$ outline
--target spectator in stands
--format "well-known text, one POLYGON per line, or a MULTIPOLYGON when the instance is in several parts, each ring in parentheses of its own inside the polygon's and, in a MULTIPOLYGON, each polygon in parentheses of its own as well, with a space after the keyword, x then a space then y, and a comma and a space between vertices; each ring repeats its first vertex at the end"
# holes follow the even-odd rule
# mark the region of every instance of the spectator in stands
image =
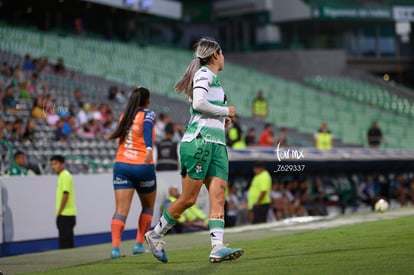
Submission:
POLYGON ((108 91, 108 100, 111 102, 115 102, 116 100, 117 92, 118 94, 119 90, 117 86, 111 86, 108 91))
POLYGON ((16 66, 13 71, 13 74, 11 79, 10 84, 12 87, 18 87, 23 80, 23 76, 21 75, 21 71, 19 66, 16 66))
POLYGON ((34 73, 31 74, 30 83, 31 88, 33 92, 33 95, 36 96, 38 95, 38 92, 39 88, 43 85, 39 79, 39 78, 38 74, 34 72, 34 73))
POLYGON ((237 195, 237 185, 235 184, 230 184, 228 187, 228 194, 226 198, 225 213, 225 226, 228 227, 234 227, 236 224, 239 210, 241 207, 241 203, 237 195))
POLYGON ((64 121, 65 120, 61 119, 56 122, 55 136, 55 141, 60 141, 64 142, 68 141, 68 136, 64 131, 63 129, 64 125, 64 121))
POLYGON ((23 140, 24 130, 25 132, 24 126, 24 122, 22 118, 16 118, 13 124, 13 135, 12 139, 15 141, 21 141, 23 140))
POLYGON ((100 132, 101 132, 104 138, 108 138, 110 134, 114 131, 114 128, 112 126, 112 121, 105 121, 101 128, 100 132))
POLYGON ((305 213, 305 209, 303 205, 301 203, 298 191, 298 182, 295 180, 288 180, 284 182, 284 194, 288 200, 289 202, 291 216, 300 217, 298 216, 303 216, 305 213))
POLYGON ((5 77, 10 77, 12 75, 12 71, 8 63, 9 62, 4 62, 3 61, 2 66, 0 70, 0 74, 5 77))
POLYGON ((73 98, 71 102, 71 106, 75 108, 77 111, 83 107, 84 103, 82 99, 82 90, 80 88, 76 88, 73 93, 73 98))
POLYGON ((90 107, 90 118, 96 120, 100 122, 104 120, 103 119, 100 111, 99 110, 98 105, 96 103, 92 103, 90 107))
POLYGON ((36 119, 39 119, 46 120, 47 117, 45 109, 45 96, 41 95, 34 99, 34 105, 31 111, 31 116, 36 119))
POLYGON ((81 126, 79 133, 79 136, 86 139, 92 139, 96 137, 97 133, 95 125, 95 121, 97 120, 90 119, 88 123, 81 126))
POLYGON ((374 210, 374 206, 376 201, 378 200, 378 196, 377 191, 375 187, 375 184, 373 176, 371 174, 367 174, 364 180, 359 184, 358 189, 358 193, 359 199, 374 210))
POLYGON ((237 115, 230 119, 232 120, 232 124, 228 129, 226 137, 226 141, 227 145, 228 146, 234 149, 244 149, 246 146, 242 128, 241 129, 240 121, 237 115))
POLYGON ((271 176, 263 162, 256 162, 253 169, 254 175, 250 186, 248 190, 248 203, 249 217, 249 221, 255 224, 259 223, 263 223, 267 221, 267 217, 270 206, 271 200, 270 194, 272 186, 272 180, 271 176))
POLYGON ((30 54, 26 54, 24 58, 23 67, 24 70, 34 70, 34 66, 31 55, 30 54))
POLYGON ((410 200, 411 198, 411 204, 414 205, 414 178, 412 175, 411 178, 408 180, 406 185, 405 188, 407 192, 407 196, 408 196, 410 200))
POLYGON ((10 164, 10 168, 8 174, 11 176, 22 176, 32 175, 36 174, 32 171, 26 168, 26 164, 27 162, 25 153, 21 151, 18 151, 14 154, 13 159, 13 163, 10 164))
POLYGON ((33 143, 35 140, 35 126, 36 128, 35 120, 33 119, 29 119, 26 124, 26 127, 23 136, 23 141, 29 141, 33 143))
POLYGON ((321 126, 318 132, 314 136, 314 144, 317 149, 322 150, 329 150, 333 148, 333 137, 331 133, 328 128, 328 124, 326 122, 322 122, 321 126))
POLYGON ((107 119, 107 115, 112 112, 111 111, 111 110, 108 104, 101 104, 99 107, 99 111, 101 115, 101 122, 105 122, 107 119))
POLYGON ((279 147, 288 147, 289 145, 287 139, 288 132, 287 128, 282 127, 280 130, 280 134, 278 138, 276 138, 275 143, 275 144, 279 144, 279 147))
POLYGON ((3 119, 0 117, 0 140, 5 139, 4 136, 4 131, 5 127, 3 119))
POLYGON ((391 183, 391 196, 399 201, 402 207, 403 206, 407 205, 407 200, 410 199, 409 194, 407 190, 407 184, 404 179, 403 175, 400 174, 395 176, 391 183))
MULTIPOLYGON (((104 124, 104 127, 102 128, 109 129, 115 130, 117 126, 117 122, 114 118, 114 116, 112 112, 111 112, 107 114, 106 120, 104 124)), ((101 132, 103 133, 107 132, 105 131, 107 130, 103 131, 101 132)))
POLYGON ((252 109, 253 117, 258 120, 260 121, 264 121, 268 115, 268 104, 266 99, 264 98, 262 90, 258 90, 256 98, 253 100, 252 109))
POLYGON ((60 116, 57 113, 57 111, 55 107, 51 107, 53 108, 49 108, 46 114, 47 116, 46 120, 49 126, 55 126, 58 120, 60 120, 60 116))
POLYGON ((156 136, 156 140, 157 142, 163 139, 164 137, 164 133, 165 127, 167 124, 167 123, 171 122, 171 117, 168 115, 164 113, 160 113, 156 121, 155 128, 156 136))
POLYGON ((0 114, 2 113, 4 109, 3 106, 3 99, 4 95, 3 94, 3 89, 1 81, 0 83, 0 114))
POLYGON ((24 99, 32 99, 34 96, 34 87, 32 87, 30 80, 25 80, 21 82, 19 86, 19 94, 20 92, 19 98, 24 99))
POLYGON ((54 73, 57 74, 64 76, 66 75, 66 70, 63 59, 62 57, 59 57, 56 64, 54 66, 54 73))
POLYGON ((324 201, 323 197, 324 195, 320 185, 320 181, 316 181, 316 186, 314 185, 309 189, 308 180, 304 177, 299 183, 298 195, 300 199, 300 204, 304 206, 309 216, 318 216, 327 214, 326 209, 324 206, 324 201))
POLYGON ((4 126, 3 133, 3 138, 7 140, 12 141, 13 139, 13 127, 14 123, 11 121, 6 121, 4 126))
POLYGON ((371 127, 368 129, 367 134, 367 141, 370 148, 379 148, 384 139, 383 136, 383 134, 381 130, 378 125, 378 122, 374 120, 372 123, 371 127))
POLYGON ((291 216, 291 208, 290 203, 284 191, 284 185, 279 182, 275 182, 272 184, 272 188, 270 193, 271 199, 271 204, 274 216, 276 220, 280 220, 291 216))
POLYGON ((249 129, 245 138, 245 142, 246 146, 256 146, 256 129, 253 127, 249 128, 249 129))
POLYGON ((310 194, 313 199, 313 207, 314 205, 313 211, 313 215, 322 215, 324 216, 328 214, 325 202, 326 202, 325 198, 325 194, 322 182, 319 178, 315 178, 311 187, 310 194))
POLYGON ((48 74, 54 72, 54 66, 51 65, 47 56, 44 56, 41 61, 40 66, 37 71, 40 75, 40 73, 48 74))
POLYGON ((157 155, 156 170, 158 171, 177 170, 179 169, 178 142, 173 141, 174 132, 173 125, 171 122, 166 125, 165 130, 165 135, 164 139, 157 143, 157 155))
POLYGON ((78 113, 77 116, 78 123, 82 126, 83 125, 87 124, 92 117, 91 112, 90 114, 90 109, 91 105, 89 103, 85 103, 78 113))
POLYGON ((5 93, 2 100, 2 103, 4 111, 7 111, 13 114, 14 114, 18 111, 19 105, 18 107, 18 103, 14 96, 14 94, 13 87, 10 85, 6 87, 5 93))
POLYGON ((264 126, 264 129, 259 139, 259 146, 268 147, 274 146, 275 144, 276 139, 274 137, 273 128, 272 124, 268 123, 267 122, 264 126))
POLYGON ((240 223, 244 223, 245 218, 247 211, 248 207, 246 197, 247 192, 245 190, 240 198, 238 195, 238 191, 237 184, 229 184, 229 192, 226 199, 226 209, 225 222, 226 227, 232 227, 240 223))
POLYGON ((298 189, 296 194, 299 199, 300 202, 304 207, 305 208, 308 215, 313 215, 314 207, 313 203, 313 199, 310 194, 310 191, 308 187, 308 182, 305 177, 299 181, 298 189))
POLYGON ((118 103, 122 103, 121 104, 126 102, 127 93, 123 90, 119 90, 116 94, 116 100, 118 103))
MULTIPOLYGON (((68 137, 72 135, 77 135, 78 125, 77 125, 75 117, 71 115, 68 113, 64 114, 66 115, 62 115, 61 119, 63 120, 63 133, 67 135, 68 137)), ((99 125, 98 123, 98 127, 99 129, 99 125)))
POLYGON ((174 133, 173 137, 173 141, 178 142, 180 142, 184 134, 184 132, 180 124, 178 123, 174 123, 170 122, 173 124, 174 133))
POLYGON ((73 179, 71 174, 65 168, 65 160, 63 156, 59 155, 55 155, 51 157, 50 162, 52 170, 58 175, 58 181, 56 189, 56 224, 58 229, 59 241, 59 248, 61 249, 74 248, 74 232, 73 230, 76 224, 76 219, 77 211, 73 179))
POLYGON ((77 35, 82 36, 84 35, 84 26, 83 19, 80 17, 76 17, 74 20, 74 28, 77 35))

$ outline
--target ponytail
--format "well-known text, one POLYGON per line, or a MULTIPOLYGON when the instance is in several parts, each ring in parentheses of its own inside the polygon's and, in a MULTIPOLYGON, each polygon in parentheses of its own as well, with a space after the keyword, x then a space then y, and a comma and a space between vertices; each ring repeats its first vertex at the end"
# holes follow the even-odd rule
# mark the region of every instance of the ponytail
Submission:
POLYGON ((193 94, 193 80, 195 73, 199 70, 201 66, 209 64, 209 63, 214 52, 218 52, 221 51, 221 47, 214 39, 205 37, 200 39, 195 45, 195 51, 194 55, 195 57, 188 66, 186 70, 180 80, 174 86, 175 90, 179 93, 184 92, 187 99, 192 98, 193 94))
POLYGON ((201 67, 200 58, 196 57, 191 62, 188 66, 186 70, 180 80, 176 83, 174 87, 177 92, 179 93, 184 92, 186 96, 187 99, 192 97, 193 93, 192 92, 193 84, 193 80, 194 76, 197 71, 201 67))
POLYGON ((147 106, 150 96, 149 90, 143 87, 139 87, 134 89, 131 95, 127 104, 126 110, 121 119, 116 130, 107 138, 111 140, 118 138, 120 138, 121 143, 124 140, 127 134, 138 111, 143 107, 147 106))

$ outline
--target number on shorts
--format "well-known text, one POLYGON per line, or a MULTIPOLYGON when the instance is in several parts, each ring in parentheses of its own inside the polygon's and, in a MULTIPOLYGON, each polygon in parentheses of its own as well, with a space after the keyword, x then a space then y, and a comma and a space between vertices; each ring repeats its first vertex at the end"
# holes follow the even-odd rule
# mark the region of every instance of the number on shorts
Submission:
POLYGON ((202 162, 206 162, 207 160, 208 155, 209 157, 209 151, 207 150, 203 150, 202 148, 198 148, 196 153, 194 154, 194 158, 198 160, 201 160, 202 162))

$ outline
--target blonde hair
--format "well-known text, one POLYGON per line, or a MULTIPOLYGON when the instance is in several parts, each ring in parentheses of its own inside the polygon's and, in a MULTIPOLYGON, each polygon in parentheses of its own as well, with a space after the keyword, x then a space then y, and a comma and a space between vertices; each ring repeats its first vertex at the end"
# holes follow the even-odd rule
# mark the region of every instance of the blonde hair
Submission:
POLYGON ((179 93, 184 92, 187 98, 192 98, 193 79, 196 72, 203 65, 209 64, 213 53, 222 51, 220 45, 213 39, 204 37, 199 40, 195 45, 194 59, 190 63, 187 68, 180 80, 174 86, 175 90, 179 93))

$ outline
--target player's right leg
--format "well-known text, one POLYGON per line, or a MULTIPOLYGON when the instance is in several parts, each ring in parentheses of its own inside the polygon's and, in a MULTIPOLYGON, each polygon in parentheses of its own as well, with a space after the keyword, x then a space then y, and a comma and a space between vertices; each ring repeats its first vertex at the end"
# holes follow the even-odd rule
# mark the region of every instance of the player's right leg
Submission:
POLYGON ((111 224, 111 231, 112 243, 111 258, 120 258, 120 245, 125 224, 130 208, 131 203, 135 189, 132 184, 130 180, 125 176, 125 165, 121 163, 115 163, 114 170, 113 183, 115 195, 115 212, 112 219, 111 224))

